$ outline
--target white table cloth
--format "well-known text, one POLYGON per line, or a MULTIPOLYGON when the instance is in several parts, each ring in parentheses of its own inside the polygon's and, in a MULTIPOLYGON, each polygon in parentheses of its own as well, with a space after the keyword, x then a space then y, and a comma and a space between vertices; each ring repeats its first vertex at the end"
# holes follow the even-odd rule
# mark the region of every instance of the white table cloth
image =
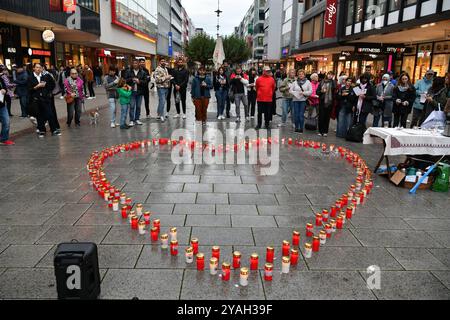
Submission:
POLYGON ((363 143, 366 144, 372 144, 376 143, 377 137, 383 139, 386 144, 384 155, 386 156, 409 155, 424 155, 422 154, 437 156, 450 155, 450 137, 445 137, 438 133, 433 134, 431 131, 424 130, 402 129, 391 128, 371 127, 365 133, 363 143))

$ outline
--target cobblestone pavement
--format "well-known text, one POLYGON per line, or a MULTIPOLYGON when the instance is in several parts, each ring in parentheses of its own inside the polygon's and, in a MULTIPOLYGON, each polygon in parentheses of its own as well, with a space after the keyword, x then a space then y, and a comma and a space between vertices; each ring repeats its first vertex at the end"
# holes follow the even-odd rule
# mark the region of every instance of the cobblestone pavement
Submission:
MULTIPOLYGON (((186 299, 450 299, 450 222, 449 195, 422 191, 415 196, 409 195, 406 189, 397 188, 382 178, 376 178, 374 191, 364 206, 344 229, 339 232, 311 259, 301 257, 299 266, 288 275, 281 275, 277 266, 272 283, 264 282, 260 273, 251 273, 248 288, 237 288, 237 275, 233 273, 231 282, 224 282, 206 272, 199 272, 184 263, 184 257, 173 258, 150 242, 148 234, 144 237, 131 233, 129 226, 107 208, 89 186, 85 166, 91 152, 112 145, 155 136, 168 137, 173 129, 185 126, 192 131, 194 122, 192 105, 189 101, 188 120, 172 119, 163 124, 152 120, 127 132, 109 128, 107 111, 102 112, 99 126, 90 126, 85 116, 80 129, 64 129, 61 137, 48 136, 40 141, 33 133, 16 138, 16 146, 0 150, 0 299, 40 299, 57 298, 52 263, 52 257, 56 244, 74 239, 96 242, 99 246, 99 259, 102 281, 101 298, 186 299), (381 290, 369 290, 366 284, 367 268, 374 264, 381 268, 381 290)), ((229 260, 232 250, 240 250, 247 264, 249 253, 258 252, 263 258, 266 245, 274 245, 278 254, 282 239, 289 239, 293 229, 300 229, 303 243, 305 222, 312 220, 314 211, 330 206, 332 201, 347 190, 355 174, 342 160, 333 160, 301 150, 280 150, 280 172, 275 176, 258 176, 256 167, 249 165, 173 165, 168 151, 120 155, 106 163, 105 171, 111 180, 162 220, 163 232, 172 226, 178 227, 181 250, 194 235, 200 238, 201 250, 209 256, 211 245, 220 245, 225 259, 229 260)), ((380 154, 381 147, 347 143, 334 137, 322 138, 306 133, 305 139, 322 140, 347 146, 361 154, 373 168, 380 154)), ((215 108, 211 106, 209 126, 222 129, 237 127, 234 122, 218 123, 214 120, 215 108)), ((292 135, 291 129, 285 127, 280 135, 292 135)), ((152 110, 157 109, 152 97, 152 110)))

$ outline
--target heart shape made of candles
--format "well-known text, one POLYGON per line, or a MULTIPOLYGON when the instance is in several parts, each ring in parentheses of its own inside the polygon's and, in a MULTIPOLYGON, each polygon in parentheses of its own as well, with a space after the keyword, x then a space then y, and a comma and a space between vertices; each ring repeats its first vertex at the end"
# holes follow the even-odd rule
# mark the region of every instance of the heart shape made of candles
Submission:
MULTIPOLYGON (((336 229, 342 229, 347 219, 351 219, 356 210, 370 193, 373 187, 372 173, 363 159, 357 154, 344 147, 329 146, 320 142, 288 138, 273 140, 269 138, 249 141, 244 140, 231 146, 217 146, 185 140, 172 140, 165 138, 154 138, 108 147, 99 152, 95 151, 88 160, 87 167, 90 177, 90 183, 113 211, 121 214, 123 219, 128 219, 132 229, 142 235, 146 234, 145 229, 152 225, 150 232, 150 241, 154 244, 161 240, 162 249, 169 249, 172 256, 178 255, 178 243, 176 239, 177 233, 176 228, 170 228, 170 246, 168 233, 160 235, 160 219, 151 220, 151 212, 144 212, 143 204, 134 204, 132 199, 112 185, 107 179, 103 166, 106 160, 117 154, 137 150, 147 150, 165 147, 171 148, 177 145, 192 149, 199 148, 207 149, 211 152, 226 152, 232 148, 236 150, 248 150, 253 147, 267 146, 267 144, 278 144, 283 147, 294 148, 306 148, 325 155, 340 157, 353 166, 357 174, 355 181, 349 188, 348 193, 342 195, 329 210, 325 209, 320 213, 316 213, 315 220, 306 225, 306 237, 311 238, 312 242, 306 244, 303 252, 304 258, 310 258, 313 252, 319 252, 321 246, 325 244, 327 238, 331 238, 336 229), (318 232, 314 232, 319 228, 324 228, 318 232), (119 205, 123 206, 119 211, 119 205)), ((290 264, 294 266, 298 264, 300 232, 294 231, 287 239, 292 237, 292 241, 282 241, 282 273, 288 273, 290 264)), ((186 248, 186 263, 193 263, 196 256, 197 270, 204 271, 205 257, 203 253, 198 253, 198 246, 201 239, 191 238, 191 247, 186 248)), ((241 255, 237 252, 233 252, 233 269, 240 269, 240 285, 245 287, 248 283, 248 268, 241 268, 241 255)), ((267 282, 272 280, 274 253, 274 247, 268 247, 265 261, 264 278, 267 282)), ((213 247, 210 263, 210 274, 217 274, 220 251, 220 247, 213 247)), ((230 280, 230 264, 223 262, 220 276, 225 282, 230 280)), ((259 265, 259 257, 253 253, 250 258, 250 270, 257 270, 259 265)))

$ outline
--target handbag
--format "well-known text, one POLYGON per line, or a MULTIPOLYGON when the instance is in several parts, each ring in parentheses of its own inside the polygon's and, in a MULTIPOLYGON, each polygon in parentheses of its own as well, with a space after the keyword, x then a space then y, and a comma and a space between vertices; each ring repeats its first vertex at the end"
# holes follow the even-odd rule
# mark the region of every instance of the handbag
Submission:
POLYGON ((318 127, 318 115, 317 115, 313 117, 307 117, 305 120, 305 129, 308 130, 312 131, 316 131, 318 127))
POLYGON ((365 125, 364 124, 359 122, 359 114, 358 117, 355 122, 349 129, 345 138, 347 141, 356 142, 360 143, 363 142, 363 136, 367 129, 365 125))
POLYGON ((230 88, 228 94, 228 98, 229 96, 230 103, 235 103, 235 96, 233 88, 230 88))
POLYGON ((446 116, 444 111, 441 111, 440 102, 438 105, 438 111, 435 110, 431 112, 427 119, 425 121, 421 126, 422 128, 429 129, 435 127, 445 127, 446 120, 446 116))
POLYGON ((68 94, 64 96, 65 100, 67 104, 72 104, 74 101, 74 97, 72 95, 68 94))

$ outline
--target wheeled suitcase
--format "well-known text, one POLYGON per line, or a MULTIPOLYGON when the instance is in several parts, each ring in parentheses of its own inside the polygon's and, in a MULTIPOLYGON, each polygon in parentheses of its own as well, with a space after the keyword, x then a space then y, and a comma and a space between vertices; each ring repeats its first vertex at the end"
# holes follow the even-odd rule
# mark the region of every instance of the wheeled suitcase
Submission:
POLYGON ((62 243, 57 246, 54 255, 54 268, 57 286, 58 299, 84 299, 82 300, 96 299, 100 293, 100 277, 98 261, 98 252, 96 243, 84 243, 73 242, 69 243, 62 243))

